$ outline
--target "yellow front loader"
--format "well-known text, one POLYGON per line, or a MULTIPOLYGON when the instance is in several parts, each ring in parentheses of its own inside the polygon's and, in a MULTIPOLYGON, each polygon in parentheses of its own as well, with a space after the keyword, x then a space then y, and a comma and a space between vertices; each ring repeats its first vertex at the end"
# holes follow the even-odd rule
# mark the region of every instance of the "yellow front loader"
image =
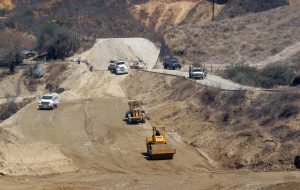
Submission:
POLYGON ((150 159, 156 159, 154 160, 161 159, 173 159, 173 155, 176 154, 176 149, 172 146, 173 145, 167 144, 166 132, 165 127, 153 127, 152 132, 152 136, 146 138, 147 153, 150 159))
POLYGON ((136 123, 145 123, 146 121, 146 114, 144 110, 142 108, 142 101, 138 100, 130 100, 128 103, 129 109, 126 113, 125 118, 129 124, 136 123))

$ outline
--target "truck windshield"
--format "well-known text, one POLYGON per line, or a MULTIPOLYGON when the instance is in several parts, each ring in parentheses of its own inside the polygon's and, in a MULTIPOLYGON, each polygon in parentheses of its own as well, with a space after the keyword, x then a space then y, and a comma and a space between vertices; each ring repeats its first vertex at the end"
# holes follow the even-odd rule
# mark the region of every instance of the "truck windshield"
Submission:
POLYGON ((43 96, 42 99, 48 99, 48 100, 53 98, 51 97, 53 96, 43 96))
POLYGON ((194 72, 202 72, 202 69, 193 69, 194 72))
POLYGON ((124 65, 126 63, 122 62, 118 62, 117 65, 124 65))

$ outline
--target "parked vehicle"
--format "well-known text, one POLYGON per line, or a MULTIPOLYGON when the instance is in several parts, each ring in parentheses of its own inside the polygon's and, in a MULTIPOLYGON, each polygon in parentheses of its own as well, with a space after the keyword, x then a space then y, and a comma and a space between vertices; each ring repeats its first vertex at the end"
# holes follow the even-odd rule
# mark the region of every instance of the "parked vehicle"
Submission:
POLYGON ((205 71, 206 70, 199 67, 195 67, 191 66, 189 68, 189 78, 194 79, 200 79, 202 80, 207 77, 207 72, 205 71))
POLYGON ((115 61, 113 65, 113 67, 111 63, 110 62, 111 66, 109 65, 110 68, 109 69, 111 72, 117 74, 117 75, 122 74, 126 74, 128 73, 128 69, 125 62, 123 61, 115 61))
POLYGON ((164 69, 174 69, 172 70, 178 69, 180 70, 182 66, 182 65, 178 60, 174 59, 171 59, 167 60, 163 63, 164 69))
POLYGON ((39 102, 38 106, 40 110, 41 109, 55 109, 53 108, 58 107, 59 103, 59 99, 58 95, 54 94, 47 94, 49 95, 44 95, 39 102))
POLYGON ((42 67, 38 67, 34 70, 33 74, 35 78, 40 78, 44 76, 44 69, 42 67))
POLYGON ((113 60, 111 60, 108 64, 108 71, 112 71, 113 70, 115 65, 115 61, 113 60))
POLYGON ((146 64, 144 62, 140 61, 136 62, 134 62, 130 64, 130 68, 132 69, 143 70, 147 69, 146 64))

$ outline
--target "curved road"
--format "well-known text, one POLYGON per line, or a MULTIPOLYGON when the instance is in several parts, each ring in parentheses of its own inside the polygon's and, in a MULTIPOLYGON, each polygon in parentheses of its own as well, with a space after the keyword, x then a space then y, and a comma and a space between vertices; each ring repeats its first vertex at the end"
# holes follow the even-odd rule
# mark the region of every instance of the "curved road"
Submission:
MULTIPOLYGON (((225 79, 221 77, 214 75, 208 74, 206 79, 202 80, 196 80, 196 82, 203 85, 221 89, 224 90, 234 90, 232 91, 239 90, 261 90, 263 89, 252 87, 244 86, 225 79)), ((145 71, 151 72, 165 74, 170 75, 179 76, 183 77, 188 78, 188 72, 186 71, 176 70, 156 69, 148 69, 145 71)))

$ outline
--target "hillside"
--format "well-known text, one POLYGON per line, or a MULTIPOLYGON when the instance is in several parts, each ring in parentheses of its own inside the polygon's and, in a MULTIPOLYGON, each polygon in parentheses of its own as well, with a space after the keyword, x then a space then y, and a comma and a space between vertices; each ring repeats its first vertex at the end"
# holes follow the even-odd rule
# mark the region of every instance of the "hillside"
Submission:
POLYGON ((189 62, 208 64, 221 64, 246 63, 255 64, 275 55, 281 52, 287 48, 294 45, 300 41, 300 20, 298 19, 300 15, 300 6, 285 6, 280 8, 260 13, 239 17, 232 19, 226 19, 204 25, 200 23, 192 24, 183 24, 175 29, 168 32, 165 36, 166 44, 172 49, 174 54, 181 55, 189 62))
POLYGON ((87 1, 75 0, 71 1, 63 0, 52 0, 48 1, 32 0, 28 2, 27 0, 15 1, 15 7, 6 24, 20 30, 24 30, 30 33, 32 33, 38 36, 42 30, 46 30, 63 26, 69 28, 82 38, 87 40, 102 37, 134 37, 141 36, 151 38, 153 38, 153 34, 150 29, 146 29, 139 23, 135 21, 129 11, 128 5, 126 1, 118 0, 104 1, 106 0, 95 0, 87 1))
MULTIPOLYGON (((166 29, 171 28, 180 24, 184 22, 193 23, 199 22, 204 23, 210 22, 212 17, 211 8, 211 3, 206 0, 194 1, 196 0, 170 0, 166 1, 158 0, 150 0, 143 3, 135 4, 131 5, 131 12, 136 20, 137 20, 147 27, 149 28, 153 28, 160 33, 165 33, 166 29)), ((220 11, 223 5, 216 5, 216 12, 220 11)))
POLYGON ((5 8, 10 9, 14 8, 14 2, 13 4, 12 0, 1 0, 0 3, 0 8, 5 8))
MULTIPOLYGON (((209 23, 212 19, 212 6, 211 1, 205 0, 169 0, 165 1, 159 0, 147 0, 142 2, 138 1, 131 1, 130 9, 135 19, 141 23, 148 28, 154 28, 156 32, 164 33, 167 29, 178 26, 183 23, 190 24, 204 24, 209 23)), ((269 0, 265 1, 255 0, 217 0, 215 6, 215 14, 216 20, 220 20, 228 18, 239 17, 251 13, 257 13, 274 9, 280 7, 288 5, 296 6, 299 0, 269 0)))
POLYGON ((226 18, 230 18, 238 16, 241 16, 250 13, 257 13, 270 10, 276 8, 281 7, 286 5, 290 5, 288 0, 263 0, 265 1, 259 0, 228 0, 224 5, 224 7, 217 17, 217 21, 226 18))
POLYGON ((179 133, 183 140, 211 159, 211 163, 217 163, 227 168, 244 169, 256 171, 268 171, 293 170, 292 161, 295 155, 299 154, 300 133, 299 129, 300 113, 299 91, 274 92, 234 91, 222 91, 222 90, 203 86, 184 78, 178 77, 159 75, 155 73, 134 73, 123 82, 129 98, 139 98, 145 101, 150 119, 151 124, 158 125, 163 125, 179 133), (138 85, 141 83, 145 84, 142 86, 138 85))

